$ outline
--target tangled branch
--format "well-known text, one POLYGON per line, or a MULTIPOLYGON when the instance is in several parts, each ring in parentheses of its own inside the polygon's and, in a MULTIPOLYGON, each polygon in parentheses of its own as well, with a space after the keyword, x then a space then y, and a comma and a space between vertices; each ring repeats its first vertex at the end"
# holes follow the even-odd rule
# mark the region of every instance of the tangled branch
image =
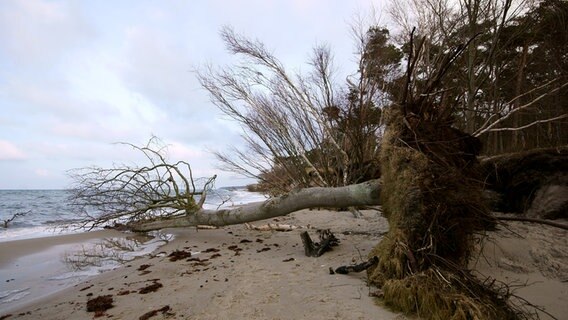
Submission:
POLYGON ((25 216, 26 215, 30 213, 31 213, 31 211, 28 211, 24 212, 18 212, 12 215, 10 218, 2 220, 2 224, 3 228, 8 228, 8 224, 15 220, 16 218, 25 216))
POLYGON ((70 202, 80 213, 83 217, 81 227, 93 228, 98 226, 142 220, 150 220, 160 217, 167 217, 185 215, 194 213, 200 209, 204 203, 207 191, 213 188, 216 175, 209 179, 198 189, 194 180, 191 167, 188 162, 180 161, 169 163, 165 156, 165 147, 160 147, 154 137, 144 148, 128 143, 122 143, 142 153, 150 164, 146 166, 134 167, 123 165, 111 168, 89 167, 71 171, 70 175, 76 187, 71 190, 70 202))

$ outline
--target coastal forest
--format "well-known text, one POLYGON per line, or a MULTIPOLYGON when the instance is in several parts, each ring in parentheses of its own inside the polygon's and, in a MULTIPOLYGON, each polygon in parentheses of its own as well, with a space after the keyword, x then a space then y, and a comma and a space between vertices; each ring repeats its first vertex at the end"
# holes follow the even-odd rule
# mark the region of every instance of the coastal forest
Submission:
POLYGON ((128 230, 145 231, 171 227, 238 224, 284 215, 300 209, 321 207, 347 209, 356 212, 360 207, 380 205, 391 228, 368 256, 375 263, 367 269, 370 283, 382 289, 384 303, 394 309, 430 319, 526 319, 532 316, 510 300, 506 290, 477 278, 466 267, 485 231, 496 229, 498 218, 494 212, 516 212, 519 218, 548 219, 568 218, 568 1, 558 0, 530 1, 495 0, 407 0, 393 2, 387 11, 395 26, 369 25, 357 20, 351 24, 357 64, 344 78, 335 67, 332 49, 326 45, 315 46, 309 56, 307 71, 290 72, 263 42, 246 37, 225 26, 220 33, 229 51, 239 58, 233 66, 206 66, 196 74, 202 86, 210 95, 212 102, 226 115, 241 125, 246 148, 229 150, 215 154, 226 169, 259 181, 249 188, 271 195, 267 201, 228 209, 206 210, 201 207, 216 178, 212 177, 196 185, 189 162, 171 162, 156 145, 132 146, 147 156, 150 165, 133 168, 89 168, 75 171, 74 205, 87 210, 97 207, 104 215, 86 215, 85 226, 113 225, 119 219, 128 230))

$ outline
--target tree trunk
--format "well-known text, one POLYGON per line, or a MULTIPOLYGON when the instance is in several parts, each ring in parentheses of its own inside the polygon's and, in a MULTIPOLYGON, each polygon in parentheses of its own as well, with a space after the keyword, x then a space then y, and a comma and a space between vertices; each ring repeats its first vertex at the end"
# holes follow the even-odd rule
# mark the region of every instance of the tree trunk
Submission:
POLYGON ((372 180, 359 184, 333 188, 324 188, 320 187, 301 189, 279 197, 269 199, 263 202, 252 203, 233 208, 216 210, 201 210, 186 215, 150 221, 139 221, 130 223, 128 227, 135 231, 147 231, 173 227, 183 227, 203 225, 221 226, 246 223, 285 215, 302 209, 322 207, 340 207, 374 205, 379 204, 380 185, 378 180, 372 180))

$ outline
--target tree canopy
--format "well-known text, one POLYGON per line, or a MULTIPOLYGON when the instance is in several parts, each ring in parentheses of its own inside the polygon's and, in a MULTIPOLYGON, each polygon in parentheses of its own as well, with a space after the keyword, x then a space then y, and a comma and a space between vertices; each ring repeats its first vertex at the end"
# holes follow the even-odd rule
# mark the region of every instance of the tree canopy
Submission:
POLYGON ((304 74, 290 74, 263 42, 251 40, 225 26, 221 33, 229 51, 242 58, 238 64, 220 69, 209 67, 198 73, 201 83, 220 110, 242 125, 247 148, 216 153, 225 169, 258 179, 262 189, 273 194, 282 194, 295 188, 314 186, 342 186, 380 177, 377 160, 384 128, 384 110, 397 102, 408 93, 403 91, 435 93, 424 89, 433 86, 432 80, 437 78, 439 59, 458 46, 468 43, 466 53, 457 56, 436 85, 442 92, 437 103, 440 109, 451 111, 455 127, 480 138, 484 146, 483 153, 492 154, 568 144, 568 118, 567 109, 568 79, 566 68, 567 6, 565 1, 547 0, 533 4, 503 0, 460 1, 456 4, 446 0, 407 0, 405 6, 392 2, 390 13, 404 30, 410 32, 410 23, 418 26, 412 45, 407 34, 392 35, 386 26, 373 26, 355 33, 358 68, 343 82, 335 77, 331 50, 325 45, 314 48, 308 62, 311 69, 304 74), (404 68, 413 70, 412 82, 405 86, 404 68), (417 8, 417 15, 412 15, 408 8, 417 8), (408 50, 414 44, 416 52, 408 50))

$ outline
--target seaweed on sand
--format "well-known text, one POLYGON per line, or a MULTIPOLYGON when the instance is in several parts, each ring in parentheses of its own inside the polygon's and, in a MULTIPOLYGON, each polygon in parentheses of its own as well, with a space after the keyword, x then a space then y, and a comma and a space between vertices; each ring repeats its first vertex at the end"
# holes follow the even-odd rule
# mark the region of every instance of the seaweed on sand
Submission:
POLYGON ((114 307, 112 295, 105 295, 103 296, 99 296, 95 298, 87 300, 87 312, 95 312, 95 317, 102 316, 106 310, 107 310, 114 307))

